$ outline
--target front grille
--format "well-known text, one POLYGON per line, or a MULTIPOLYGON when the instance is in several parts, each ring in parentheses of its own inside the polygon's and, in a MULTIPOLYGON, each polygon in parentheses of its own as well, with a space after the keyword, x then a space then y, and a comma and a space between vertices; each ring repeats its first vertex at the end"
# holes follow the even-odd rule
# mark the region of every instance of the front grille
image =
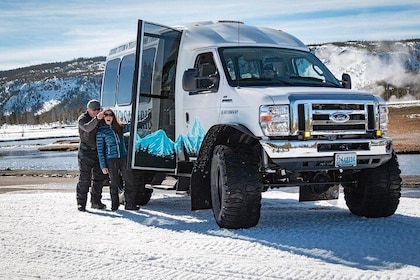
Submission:
POLYGON ((333 132, 347 130, 364 130, 365 128, 365 124, 346 125, 326 124, 322 124, 324 125, 313 125, 313 131, 329 131, 333 132))
POLYGON ((358 110, 364 110, 364 105, 362 104, 312 104, 312 109, 315 110, 358 110))
POLYGON ((300 135, 303 131, 310 131, 312 135, 331 135, 368 134, 375 130, 376 116, 376 107, 372 100, 353 101, 348 98, 336 101, 337 104, 332 103, 335 97, 320 103, 320 100, 313 101, 307 100, 291 100, 293 110, 292 115, 294 116, 293 120, 296 125, 291 127, 298 130, 293 132, 300 135))

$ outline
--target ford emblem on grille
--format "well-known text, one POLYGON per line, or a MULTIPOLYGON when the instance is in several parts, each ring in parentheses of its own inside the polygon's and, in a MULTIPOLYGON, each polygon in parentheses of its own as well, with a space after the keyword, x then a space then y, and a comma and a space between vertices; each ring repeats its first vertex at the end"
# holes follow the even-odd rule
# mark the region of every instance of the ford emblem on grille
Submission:
POLYGON ((347 122, 350 118, 350 117, 347 113, 339 112, 335 112, 331 114, 330 113, 329 119, 334 122, 338 123, 342 123, 347 122))

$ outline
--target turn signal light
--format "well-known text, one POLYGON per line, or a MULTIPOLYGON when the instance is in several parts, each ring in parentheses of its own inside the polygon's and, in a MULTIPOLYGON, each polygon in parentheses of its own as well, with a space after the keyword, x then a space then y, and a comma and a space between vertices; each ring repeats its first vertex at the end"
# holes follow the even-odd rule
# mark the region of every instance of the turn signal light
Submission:
POLYGON ((268 122, 272 120, 272 116, 270 115, 260 115, 260 121, 263 122, 268 122))

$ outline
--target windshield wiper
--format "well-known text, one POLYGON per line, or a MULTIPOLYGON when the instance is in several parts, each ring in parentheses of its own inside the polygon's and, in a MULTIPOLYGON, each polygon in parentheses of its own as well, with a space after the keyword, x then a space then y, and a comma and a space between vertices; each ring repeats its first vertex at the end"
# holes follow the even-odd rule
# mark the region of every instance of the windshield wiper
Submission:
POLYGON ((316 84, 316 86, 320 86, 335 87, 341 87, 341 85, 327 80, 324 81, 324 80, 314 77, 296 76, 290 76, 289 78, 294 80, 311 81, 319 83, 322 83, 322 85, 316 84))
POLYGON ((283 79, 277 78, 272 78, 274 79, 270 79, 266 81, 271 85, 273 84, 276 85, 292 85, 294 84, 290 82, 283 79))
POLYGON ((318 78, 305 76, 296 76, 292 75, 294 76, 289 76, 290 79, 297 79, 305 81, 311 81, 320 82, 324 83, 324 80, 318 78))
POLYGON ((294 85, 294 83, 280 79, 276 78, 272 79, 266 78, 252 78, 247 79, 242 79, 239 83, 239 85, 244 86, 277 86, 294 85))

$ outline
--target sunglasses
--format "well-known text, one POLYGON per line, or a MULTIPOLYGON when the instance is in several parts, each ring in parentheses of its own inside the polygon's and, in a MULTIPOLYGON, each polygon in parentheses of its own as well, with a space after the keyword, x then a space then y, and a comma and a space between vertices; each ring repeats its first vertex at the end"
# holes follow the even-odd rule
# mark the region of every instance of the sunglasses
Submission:
POLYGON ((96 109, 92 109, 92 111, 100 111, 100 108, 96 109))
POLYGON ((110 113, 104 113, 104 116, 112 116, 113 118, 114 114, 110 113))

